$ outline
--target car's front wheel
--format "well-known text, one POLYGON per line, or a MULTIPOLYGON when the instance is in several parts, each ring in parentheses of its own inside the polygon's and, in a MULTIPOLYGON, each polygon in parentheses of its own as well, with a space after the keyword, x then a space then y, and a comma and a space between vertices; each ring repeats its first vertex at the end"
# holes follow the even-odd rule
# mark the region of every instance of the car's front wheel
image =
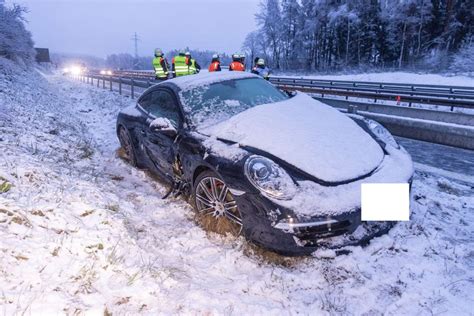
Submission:
POLYGON ((197 213, 197 218, 199 223, 205 230, 225 235, 229 233, 235 236, 241 235, 243 225, 241 213, 239 211, 237 203, 224 181, 214 172, 210 171, 205 171, 197 177, 193 190, 192 201, 197 213))

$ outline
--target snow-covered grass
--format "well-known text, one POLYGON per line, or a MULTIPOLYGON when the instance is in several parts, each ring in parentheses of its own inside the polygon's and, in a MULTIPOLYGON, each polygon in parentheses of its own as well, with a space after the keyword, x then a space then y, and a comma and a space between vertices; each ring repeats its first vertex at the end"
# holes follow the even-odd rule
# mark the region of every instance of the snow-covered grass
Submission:
POLYGON ((468 314, 472 312, 474 286, 473 185, 436 176, 426 172, 417 172, 414 183, 411 221, 397 224, 388 235, 375 239, 367 248, 352 247, 349 254, 336 256, 330 251, 319 251, 314 257, 286 260, 255 250, 242 240, 208 235, 194 222, 192 209, 182 200, 162 200, 165 189, 144 172, 134 169, 116 156, 115 118, 118 111, 133 102, 127 98, 76 82, 64 82, 64 78, 24 72, 6 77, 0 73, 0 185, 6 181, 13 186, 0 196, 0 312, 6 315, 27 313, 48 315, 61 313, 122 314, 365 314, 468 314))

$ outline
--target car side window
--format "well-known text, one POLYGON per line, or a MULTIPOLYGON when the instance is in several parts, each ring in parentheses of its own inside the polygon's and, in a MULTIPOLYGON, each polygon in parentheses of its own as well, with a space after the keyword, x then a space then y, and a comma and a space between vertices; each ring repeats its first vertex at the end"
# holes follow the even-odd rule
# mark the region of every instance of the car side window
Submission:
POLYGON ((159 90, 151 93, 151 98, 144 110, 148 111, 151 114, 156 117, 161 117, 168 118, 174 125, 176 127, 180 124, 181 120, 178 107, 176 103, 174 98, 171 93, 163 90, 159 90))
POLYGON ((138 100, 138 104, 144 109, 146 109, 148 107, 151 100, 151 93, 149 93, 143 96, 138 100))

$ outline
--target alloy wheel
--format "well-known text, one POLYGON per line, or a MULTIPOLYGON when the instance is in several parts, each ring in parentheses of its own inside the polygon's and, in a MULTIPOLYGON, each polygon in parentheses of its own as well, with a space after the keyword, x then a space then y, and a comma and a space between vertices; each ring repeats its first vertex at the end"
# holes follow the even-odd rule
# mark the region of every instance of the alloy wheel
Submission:
POLYGON ((195 196, 195 204, 197 208, 199 220, 202 225, 206 230, 218 233, 224 235, 228 233, 237 236, 241 233, 242 227, 242 219, 237 204, 230 191, 223 181, 215 177, 209 176, 201 179, 196 187, 195 196))

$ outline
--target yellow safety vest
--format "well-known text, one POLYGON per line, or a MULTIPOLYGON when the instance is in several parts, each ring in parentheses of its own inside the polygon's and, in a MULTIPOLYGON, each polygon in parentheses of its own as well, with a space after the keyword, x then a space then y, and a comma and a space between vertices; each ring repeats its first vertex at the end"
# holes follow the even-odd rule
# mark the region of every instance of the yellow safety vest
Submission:
POLYGON ((161 58, 163 57, 155 57, 153 60, 153 65, 155 72, 156 77, 159 78, 167 78, 168 74, 163 68, 161 65, 161 58))
POLYGON ((176 77, 177 76, 182 76, 187 75, 194 74, 198 73, 195 65, 195 60, 191 58, 191 65, 188 66, 186 63, 187 57, 178 55, 178 56, 174 57, 174 63, 175 67, 174 68, 176 77))

